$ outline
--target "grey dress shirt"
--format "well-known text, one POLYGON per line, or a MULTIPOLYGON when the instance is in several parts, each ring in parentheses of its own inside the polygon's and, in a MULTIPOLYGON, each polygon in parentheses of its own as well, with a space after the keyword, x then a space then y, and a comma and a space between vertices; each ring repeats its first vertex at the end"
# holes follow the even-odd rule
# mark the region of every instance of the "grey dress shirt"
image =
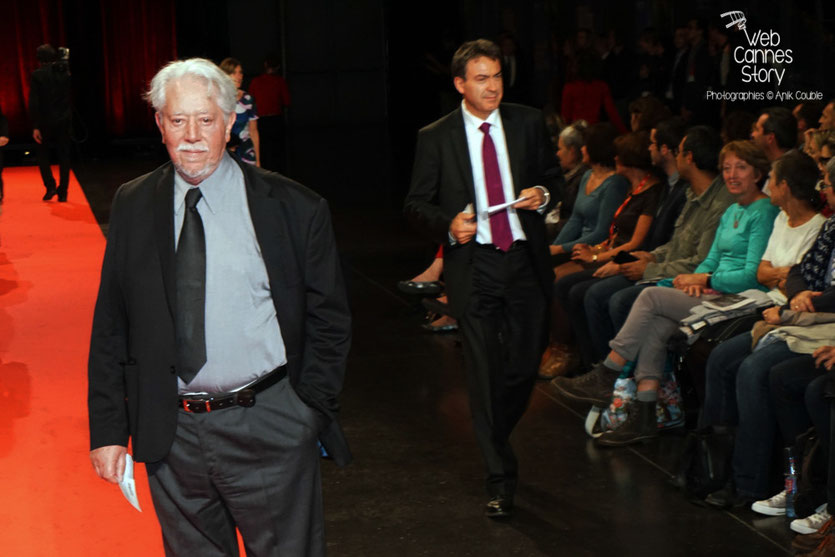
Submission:
MULTIPOLYGON (((219 165, 211 175, 199 184, 202 197, 197 205, 204 227, 206 242, 206 307, 205 311, 207 362, 188 386, 178 378, 179 394, 228 392, 243 388, 277 367, 286 363, 286 353, 269 284, 268 277, 249 211, 243 173, 228 154, 224 153, 219 165)), ((176 174, 174 196, 175 242, 178 242, 184 216, 185 194, 191 186, 176 174)))

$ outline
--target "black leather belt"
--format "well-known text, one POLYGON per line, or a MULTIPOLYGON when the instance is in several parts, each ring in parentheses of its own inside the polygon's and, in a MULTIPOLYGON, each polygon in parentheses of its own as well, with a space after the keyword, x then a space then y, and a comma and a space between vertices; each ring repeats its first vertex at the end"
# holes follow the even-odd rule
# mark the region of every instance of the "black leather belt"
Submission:
MULTIPOLYGON (((515 240, 511 245, 508 250, 509 251, 523 247, 528 243, 527 240, 515 240)), ((493 244, 484 244, 476 243, 476 246, 494 251, 503 251, 499 247, 493 244)))
POLYGON ((261 379, 245 388, 235 392, 201 395, 179 396, 177 406, 190 413, 204 413, 235 406, 252 407, 255 403, 255 394, 264 390, 274 385, 286 377, 287 373, 287 365, 277 368, 261 379))

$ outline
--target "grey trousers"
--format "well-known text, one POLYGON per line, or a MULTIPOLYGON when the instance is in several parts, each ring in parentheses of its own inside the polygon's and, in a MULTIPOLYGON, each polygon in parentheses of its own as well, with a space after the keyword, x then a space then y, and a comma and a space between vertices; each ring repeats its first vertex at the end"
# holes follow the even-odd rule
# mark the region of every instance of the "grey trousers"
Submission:
POLYGON ((646 379, 660 380, 663 374, 667 351, 668 340, 678 329, 679 321, 689 315, 689 310, 702 302, 702 298, 692 297, 677 289, 664 287, 650 287, 643 290, 635 301, 623 326, 609 345, 613 351, 628 361, 636 361, 635 378, 637 382, 646 379))
POLYGON ((324 417, 299 400, 288 380, 284 380, 256 395, 256 404, 250 408, 236 407, 200 414, 180 410, 176 436, 170 452, 163 461, 147 464, 152 499, 162 529, 165 553, 170 556, 239 556, 235 528, 240 530, 248 556, 323 556, 325 552, 319 457, 316 439, 324 417))

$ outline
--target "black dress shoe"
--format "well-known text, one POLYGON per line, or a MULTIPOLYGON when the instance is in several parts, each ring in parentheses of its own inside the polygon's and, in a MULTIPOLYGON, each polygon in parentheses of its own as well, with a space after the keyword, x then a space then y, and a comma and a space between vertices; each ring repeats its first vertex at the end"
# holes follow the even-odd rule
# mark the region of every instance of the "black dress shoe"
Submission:
POLYGON ((751 497, 747 497, 738 493, 732 485, 726 485, 725 487, 708 495, 705 499, 705 503, 715 508, 724 509, 730 509, 748 507, 753 503, 755 499, 751 497))
POLYGON ((52 187, 53 188, 47 188, 46 194, 42 197, 43 201, 48 201, 52 199, 52 197, 56 196, 58 192, 56 188, 52 187))
POLYGON ((512 500, 503 496, 493 496, 487 504, 485 508, 485 514, 488 518, 495 519, 506 519, 512 516, 513 505, 512 500))

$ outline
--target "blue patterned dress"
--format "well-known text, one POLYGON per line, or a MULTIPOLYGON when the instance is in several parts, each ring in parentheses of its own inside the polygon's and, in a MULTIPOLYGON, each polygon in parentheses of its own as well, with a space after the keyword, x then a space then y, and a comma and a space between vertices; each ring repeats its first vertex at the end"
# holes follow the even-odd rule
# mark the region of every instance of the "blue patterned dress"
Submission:
POLYGON ((235 154, 244 162, 255 165, 256 161, 254 146, 250 135, 249 126, 250 121, 258 119, 256 111, 254 98, 249 94, 245 92, 238 101, 236 107, 235 121, 231 131, 231 135, 230 146, 236 146, 235 154))

